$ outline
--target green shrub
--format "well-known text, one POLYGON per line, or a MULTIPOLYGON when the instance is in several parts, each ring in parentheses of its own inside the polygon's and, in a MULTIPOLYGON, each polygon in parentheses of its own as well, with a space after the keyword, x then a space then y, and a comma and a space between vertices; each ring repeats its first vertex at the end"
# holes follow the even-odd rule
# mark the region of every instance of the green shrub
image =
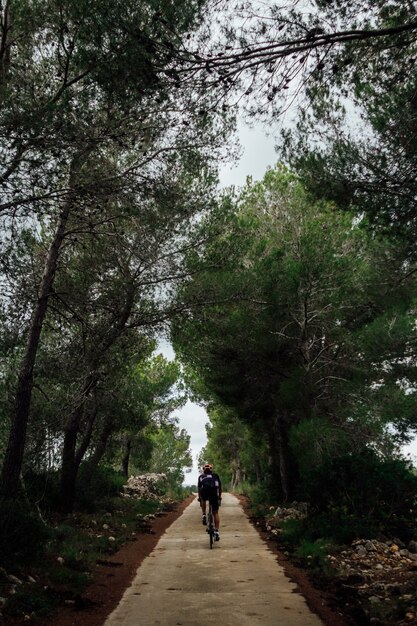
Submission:
POLYGON ((80 467, 77 485, 76 505, 79 509, 90 512, 95 512, 101 509, 111 510, 112 505, 111 500, 120 494, 123 486, 126 482, 126 478, 112 468, 100 466, 93 471, 87 462, 80 467))
POLYGON ((334 537, 346 541, 352 539, 356 536, 369 537, 379 534, 395 535, 407 540, 414 535, 416 526, 417 504, 417 478, 406 461, 398 459, 381 459, 375 452, 365 449, 359 453, 351 454, 329 460, 310 472, 303 485, 303 495, 309 501, 311 514, 305 523, 309 536, 334 537))
POLYGON ((74 527, 68 524, 61 524, 56 527, 51 529, 51 538, 59 542, 63 542, 69 539, 70 540, 77 533, 74 527))
POLYGON ((305 535, 304 520, 293 519, 289 519, 284 521, 280 523, 281 531, 280 538, 285 544, 289 544, 291 546, 296 546, 300 544, 303 539, 305 535))
MULTIPOLYGON (((77 483, 76 504, 77 508, 90 512, 94 512, 107 507, 111 507, 111 499, 119 495, 123 486, 126 482, 126 478, 112 468, 100 466, 92 471, 89 463, 83 463, 80 468, 77 483)), ((60 472, 41 473, 29 472, 25 473, 25 485, 31 501, 37 503, 45 512, 57 511, 60 507, 60 472)))
POLYGON ((276 504, 272 496, 269 488, 266 483, 258 483, 254 485, 247 483, 246 482, 243 493, 249 497, 252 511, 255 516, 260 516, 265 515, 271 505, 276 504))
POLYGON ((175 487, 170 487, 169 492, 169 496, 174 500, 179 501, 183 500, 191 494, 196 489, 193 487, 178 485, 173 486, 175 487))
POLYGON ((290 446, 297 460, 298 468, 301 476, 309 477, 312 468, 320 466, 326 459, 339 457, 349 451, 349 442, 345 431, 332 422, 328 417, 317 416, 313 418, 301 420, 298 424, 292 427, 290 431, 289 438, 290 446))
POLYGON ((128 501, 128 506, 132 511, 134 516, 137 516, 138 514, 145 515, 150 514, 154 514, 160 507, 160 503, 155 500, 145 500, 132 500, 128 501))
POLYGON ((46 590, 32 586, 29 588, 25 588, 18 587, 15 594, 8 599, 5 609, 5 614, 22 618, 23 613, 29 614, 34 612, 40 617, 48 615, 54 608, 58 607, 62 599, 58 594, 53 594, 49 589, 46 590))
POLYGON ((64 567, 49 569, 48 574, 49 579, 52 583, 69 588, 70 593, 75 593, 83 590, 85 587, 91 580, 89 573, 84 571, 77 567, 73 568, 64 566, 64 567))
POLYGON ((25 490, 31 502, 37 504, 44 511, 48 512, 58 510, 60 503, 60 473, 56 471, 37 473, 33 471, 27 471, 24 476, 25 490))
POLYGON ((324 538, 329 539, 339 544, 346 544, 359 537, 364 538, 372 538, 378 536, 382 531, 377 522, 371 518, 363 518, 352 514, 348 514, 341 510, 335 510, 311 515, 303 521, 302 528, 302 536, 309 540, 314 541, 324 538))
POLYGON ((89 568, 89 564, 88 560, 81 552, 78 547, 74 547, 69 545, 65 545, 62 550, 62 554, 65 563, 65 567, 76 571, 83 572, 87 571, 89 568))
POLYGON ((327 541, 320 539, 314 542, 303 540, 294 553, 296 558, 304 565, 308 565, 310 567, 324 571, 328 569, 328 561, 327 556, 335 550, 335 546, 327 541))
POLYGON ((373 519, 365 518, 359 518, 353 515, 348 515, 344 512, 339 510, 311 514, 307 518, 300 520, 291 519, 283 521, 281 524, 282 531, 280 535, 281 541, 290 546, 295 547, 302 545, 304 541, 309 542, 315 542, 323 540, 334 545, 341 545, 349 543, 354 539, 358 537, 365 538, 372 538, 380 534, 380 529, 373 519))
POLYGON ((233 490, 233 493, 238 494, 245 495, 249 495, 249 492, 251 488, 251 483, 250 483, 246 481, 243 481, 236 485, 233 490))
POLYGON ((40 519, 38 514, 31 510, 26 502, 4 500, 0 502, 0 556, 1 562, 5 565, 31 561, 41 554, 50 534, 49 530, 40 519))

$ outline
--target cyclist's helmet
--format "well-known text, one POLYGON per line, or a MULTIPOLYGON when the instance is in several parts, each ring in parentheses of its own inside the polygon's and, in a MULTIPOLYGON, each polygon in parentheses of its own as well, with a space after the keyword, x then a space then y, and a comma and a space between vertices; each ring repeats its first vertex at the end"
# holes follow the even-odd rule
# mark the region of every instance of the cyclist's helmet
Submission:
POLYGON ((205 463, 202 467, 202 468, 203 473, 211 472, 213 469, 213 465, 208 463, 205 463))

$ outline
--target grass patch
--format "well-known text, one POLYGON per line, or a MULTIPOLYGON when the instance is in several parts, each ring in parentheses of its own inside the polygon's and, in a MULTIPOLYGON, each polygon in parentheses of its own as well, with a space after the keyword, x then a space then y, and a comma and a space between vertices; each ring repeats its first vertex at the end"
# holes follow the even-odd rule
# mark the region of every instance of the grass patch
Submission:
POLYGON ((300 545, 296 549, 294 553, 294 557, 299 564, 305 567, 309 567, 324 573, 330 573, 331 570, 328 561, 328 555, 333 553, 339 549, 339 548, 330 542, 321 539, 314 542, 306 540, 301 541, 300 545))
POLYGON ((303 520, 293 519, 289 519, 278 523, 281 530, 280 538, 282 542, 289 546, 293 548, 300 544, 304 537, 304 533, 303 520))
POLYGON ((11 596, 7 603, 4 613, 11 616, 20 616, 34 614, 40 617, 44 617, 48 615, 62 603, 62 597, 57 593, 50 590, 32 586, 29 588, 18 589, 15 595, 11 596))
POLYGON ((91 579, 90 573, 86 571, 82 571, 81 561, 77 561, 74 568, 74 563, 66 563, 62 566, 51 566, 47 571, 49 582, 56 588, 67 588, 70 595, 82 591, 91 579))

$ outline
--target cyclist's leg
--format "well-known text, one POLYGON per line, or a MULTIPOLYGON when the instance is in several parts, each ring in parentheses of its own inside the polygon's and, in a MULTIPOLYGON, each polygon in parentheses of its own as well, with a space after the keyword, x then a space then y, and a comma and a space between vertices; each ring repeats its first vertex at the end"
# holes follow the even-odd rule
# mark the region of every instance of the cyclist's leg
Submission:
POLYGON ((201 499, 200 504, 202 515, 202 521, 203 525, 206 525, 206 509, 207 501, 202 498, 201 499))
POLYGON ((212 505, 213 514, 214 518, 215 528, 219 529, 220 522, 219 511, 219 500, 217 492, 216 493, 211 495, 210 497, 210 501, 212 505))
POLYGON ((220 521, 219 510, 219 503, 217 494, 211 498, 212 510, 213 510, 214 524, 217 535, 216 539, 218 540, 219 538, 220 521))

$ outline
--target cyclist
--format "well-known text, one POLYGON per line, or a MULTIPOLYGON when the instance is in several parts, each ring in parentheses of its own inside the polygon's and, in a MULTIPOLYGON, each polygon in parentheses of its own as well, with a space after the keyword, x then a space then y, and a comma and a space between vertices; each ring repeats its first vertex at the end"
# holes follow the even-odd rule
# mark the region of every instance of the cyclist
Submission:
POLYGON ((219 507, 221 503, 222 488, 220 478, 217 474, 213 472, 213 466, 207 463, 202 466, 202 473, 198 479, 198 498, 202 511, 202 521, 203 525, 207 525, 206 512, 206 505, 208 500, 211 503, 212 507, 215 528, 214 535, 215 540, 219 541, 220 537, 219 532, 220 523, 219 512, 219 507))

